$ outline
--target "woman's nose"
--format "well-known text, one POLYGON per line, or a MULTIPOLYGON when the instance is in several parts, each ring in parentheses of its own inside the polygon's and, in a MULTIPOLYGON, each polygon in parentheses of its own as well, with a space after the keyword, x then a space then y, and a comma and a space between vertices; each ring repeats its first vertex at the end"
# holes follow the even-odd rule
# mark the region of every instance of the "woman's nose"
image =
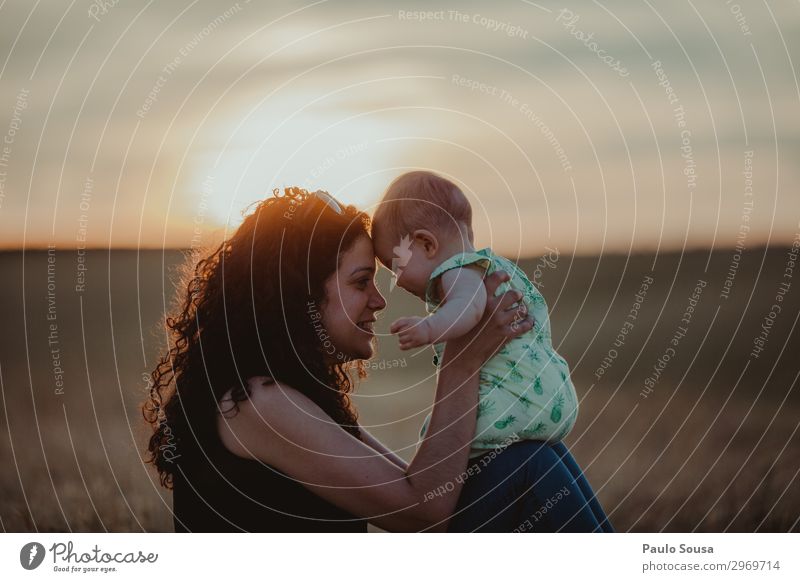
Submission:
POLYGON ((378 291, 377 287, 374 287, 374 291, 370 298, 369 306, 371 310, 378 311, 383 310, 387 304, 382 294, 378 291))

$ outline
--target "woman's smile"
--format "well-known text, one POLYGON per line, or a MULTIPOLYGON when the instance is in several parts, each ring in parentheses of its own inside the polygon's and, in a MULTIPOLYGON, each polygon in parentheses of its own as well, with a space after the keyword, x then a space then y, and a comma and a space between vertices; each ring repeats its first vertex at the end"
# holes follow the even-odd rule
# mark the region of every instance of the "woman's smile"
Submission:
POLYGON ((363 321, 357 323, 357 327, 369 334, 374 336, 374 324, 377 320, 376 318, 372 318, 367 320, 363 321))

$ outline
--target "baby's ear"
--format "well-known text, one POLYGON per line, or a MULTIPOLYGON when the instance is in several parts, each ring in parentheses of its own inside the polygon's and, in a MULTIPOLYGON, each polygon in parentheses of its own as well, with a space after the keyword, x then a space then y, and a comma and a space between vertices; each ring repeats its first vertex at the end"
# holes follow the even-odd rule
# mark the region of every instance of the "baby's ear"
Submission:
POLYGON ((439 244, 437 237, 430 231, 425 229, 419 229, 414 231, 413 236, 415 242, 419 244, 424 251, 428 259, 432 259, 436 254, 438 252, 439 244))

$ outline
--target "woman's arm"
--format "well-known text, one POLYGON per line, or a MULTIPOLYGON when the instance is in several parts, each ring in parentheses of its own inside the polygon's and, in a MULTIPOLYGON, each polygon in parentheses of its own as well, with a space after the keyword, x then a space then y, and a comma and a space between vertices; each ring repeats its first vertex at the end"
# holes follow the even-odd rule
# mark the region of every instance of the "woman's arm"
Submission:
MULTIPOLYGON (((233 454, 262 461, 285 473, 319 496, 349 512, 367 519, 382 529, 393 531, 417 531, 430 529, 446 521, 453 509, 444 497, 429 493, 457 477, 466 466, 466 448, 474 432, 477 374, 466 373, 463 366, 451 366, 451 373, 442 373, 437 390, 437 401, 444 397, 448 403, 436 406, 430 428, 438 433, 429 438, 405 470, 341 428, 312 401, 297 390, 281 384, 251 385, 251 398, 239 404, 239 413, 218 416, 218 425, 223 443, 233 454)), ((223 409, 230 408, 223 401, 223 409)), ((452 488, 447 496, 455 494, 452 488)))
POLYGON ((366 431, 363 427, 359 426, 362 441, 370 447, 391 461, 396 465, 405 471, 408 467, 408 463, 393 451, 392 451, 385 445, 370 433, 366 431))
MULTIPOLYGON (((252 383, 251 398, 239 404, 239 412, 218 415, 218 427, 222 441, 231 452, 246 458, 255 458, 284 472, 324 499, 387 530, 411 531, 444 529, 456 505, 461 488, 459 477, 467 465, 467 455, 474 432, 480 366, 506 341, 531 328, 530 322, 514 326, 515 312, 506 310, 519 298, 515 291, 488 301, 486 313, 475 333, 448 343, 438 379, 434 407, 427 434, 411 463, 404 469, 345 431, 308 398, 296 390, 279 384, 252 383)), ((492 296, 500 281, 499 277, 487 278, 487 291, 492 296)))

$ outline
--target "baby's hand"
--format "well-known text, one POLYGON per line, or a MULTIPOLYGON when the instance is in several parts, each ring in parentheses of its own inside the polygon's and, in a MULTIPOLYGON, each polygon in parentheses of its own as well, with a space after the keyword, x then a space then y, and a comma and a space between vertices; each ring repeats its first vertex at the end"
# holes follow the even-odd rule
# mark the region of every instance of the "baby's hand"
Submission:
POLYGON ((426 345, 431 343, 430 328, 427 318, 413 316, 400 318, 391 324, 390 332, 398 335, 399 341, 399 346, 401 350, 406 350, 426 345))

